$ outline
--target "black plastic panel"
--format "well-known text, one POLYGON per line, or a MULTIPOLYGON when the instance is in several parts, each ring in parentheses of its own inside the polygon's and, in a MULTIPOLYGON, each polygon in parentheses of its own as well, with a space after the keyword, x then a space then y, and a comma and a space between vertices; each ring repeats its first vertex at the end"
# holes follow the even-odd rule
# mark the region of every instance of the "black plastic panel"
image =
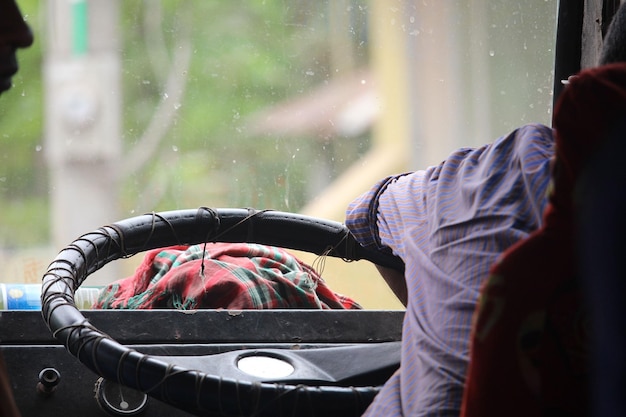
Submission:
MULTIPOLYGON (((212 355, 244 349, 280 349, 290 354, 317 349, 321 351, 304 357, 325 357, 322 349, 348 346, 384 347, 382 342, 400 341, 403 315, 402 311, 319 311, 315 310, 229 311, 202 310, 194 312, 183 312, 171 310, 152 311, 83 311, 90 322, 120 342, 141 352, 153 355, 212 355)), ((39 311, 5 311, 0 313, 0 347, 6 360, 17 401, 25 417, 73 416, 103 416, 110 415, 101 410, 95 399, 94 388, 99 377, 67 352, 65 348, 56 342, 45 325, 39 311), (53 368, 60 373, 60 381, 52 393, 47 396, 38 391, 38 375, 45 368, 53 368)), ((382 360, 367 360, 380 368, 365 376, 360 375, 349 383, 358 385, 362 377, 366 383, 380 383, 395 369, 383 363, 383 359, 391 363, 390 355, 386 352, 382 360)), ((149 417, 190 415, 149 397, 147 409, 139 415, 149 417)), ((342 362, 341 356, 328 357, 329 361, 342 362)))

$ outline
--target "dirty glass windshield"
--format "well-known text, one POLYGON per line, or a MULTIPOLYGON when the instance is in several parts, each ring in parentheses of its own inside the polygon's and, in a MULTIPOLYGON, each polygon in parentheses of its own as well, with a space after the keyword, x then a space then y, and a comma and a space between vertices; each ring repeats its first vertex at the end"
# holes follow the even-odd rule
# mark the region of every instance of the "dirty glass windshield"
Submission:
MULTIPOLYGON (((248 207, 289 211, 342 221, 346 205, 378 179, 389 174, 423 168, 436 163, 457 147, 482 145, 529 121, 550 124, 557 0, 479 0, 467 2, 360 0, 289 1, 131 0, 18 1, 35 33, 35 46, 18 54, 22 66, 12 89, 0 98, 0 206, 1 283, 39 283, 43 271, 58 251, 81 234, 117 220, 149 212, 201 207, 248 207)), ((322 274, 334 289, 353 296, 369 309, 399 306, 371 265, 336 265, 327 261, 322 274)), ((134 258, 105 268, 87 284, 98 285, 129 275, 140 260, 134 258)))

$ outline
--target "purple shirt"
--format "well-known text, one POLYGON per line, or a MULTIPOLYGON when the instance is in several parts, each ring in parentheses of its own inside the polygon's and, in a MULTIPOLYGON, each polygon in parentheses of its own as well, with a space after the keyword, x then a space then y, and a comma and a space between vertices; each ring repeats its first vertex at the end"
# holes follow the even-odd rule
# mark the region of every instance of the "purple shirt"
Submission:
POLYGON ((406 265, 405 275, 408 291, 408 303, 404 320, 401 368, 386 384, 365 414, 369 416, 458 416, 469 355, 469 338, 472 319, 482 281, 488 276, 488 270, 501 252, 540 226, 550 177, 549 161, 554 152, 553 130, 543 125, 527 125, 492 143, 477 149, 463 148, 453 153, 442 163, 424 170, 385 178, 353 202, 347 209, 346 224, 362 245, 389 250, 403 259, 406 265))

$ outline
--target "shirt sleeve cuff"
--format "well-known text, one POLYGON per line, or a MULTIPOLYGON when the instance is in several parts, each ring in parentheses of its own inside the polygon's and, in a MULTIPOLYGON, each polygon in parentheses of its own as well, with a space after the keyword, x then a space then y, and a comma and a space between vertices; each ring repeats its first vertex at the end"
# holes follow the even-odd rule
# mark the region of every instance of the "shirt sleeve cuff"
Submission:
POLYGON ((398 178, 407 174, 400 174, 387 177, 376 183, 371 189, 360 196, 349 205, 346 212, 346 219, 345 224, 360 244, 365 247, 373 247, 379 250, 384 250, 388 252, 389 248, 381 243, 377 224, 378 212, 378 201, 383 192, 387 189, 388 185, 394 182, 398 178))

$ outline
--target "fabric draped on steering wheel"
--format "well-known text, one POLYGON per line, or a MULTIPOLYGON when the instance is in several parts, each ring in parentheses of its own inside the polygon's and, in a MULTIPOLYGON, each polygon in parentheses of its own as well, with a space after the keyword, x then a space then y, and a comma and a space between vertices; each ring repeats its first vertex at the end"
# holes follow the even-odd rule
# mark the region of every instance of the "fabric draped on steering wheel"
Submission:
POLYGON ((93 309, 146 309, 171 308, 186 310, 206 308, 217 309, 285 309, 289 308, 308 309, 361 309, 360 305, 350 298, 333 292, 315 270, 282 248, 266 245, 246 243, 223 243, 219 242, 186 246, 175 246, 149 251, 132 276, 114 282, 104 287, 93 309))

